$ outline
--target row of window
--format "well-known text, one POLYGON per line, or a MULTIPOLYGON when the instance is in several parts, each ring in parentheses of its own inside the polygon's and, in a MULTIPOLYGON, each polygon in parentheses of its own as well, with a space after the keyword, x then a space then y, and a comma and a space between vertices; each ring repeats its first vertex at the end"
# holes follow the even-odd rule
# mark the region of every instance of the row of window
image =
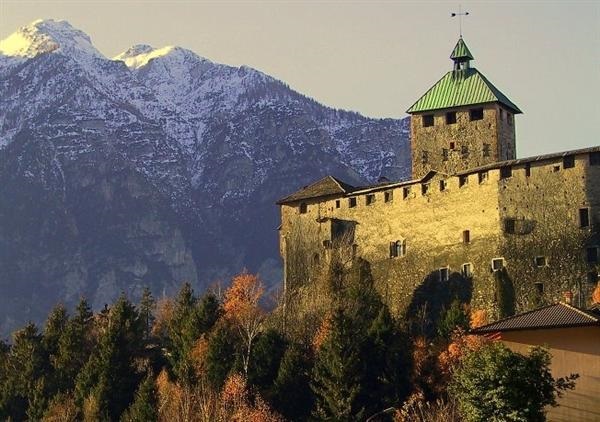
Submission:
MULTIPOLYGON (((483 108, 475 108, 469 110, 469 120, 472 121, 482 120, 484 116, 483 108)), ((445 113, 445 123, 448 125, 457 123, 457 111, 450 111, 445 113)), ((427 114, 422 116, 422 123, 423 127, 429 127, 434 126, 435 122, 434 115, 432 114, 427 114)))

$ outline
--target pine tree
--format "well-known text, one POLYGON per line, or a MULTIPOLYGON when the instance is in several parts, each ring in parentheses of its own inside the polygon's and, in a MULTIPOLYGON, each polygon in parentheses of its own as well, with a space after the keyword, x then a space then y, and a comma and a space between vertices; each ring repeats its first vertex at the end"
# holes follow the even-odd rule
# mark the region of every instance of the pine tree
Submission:
POLYGON ((107 329, 101 336, 98 343, 89 360, 77 377, 76 388, 76 399, 80 405, 85 404, 86 400, 93 403, 98 415, 105 415, 111 420, 116 420, 129 405, 133 398, 138 381, 138 377, 134 365, 134 359, 140 356, 142 348, 143 326, 135 307, 122 295, 109 311, 107 329))
POLYGON ((275 409, 289 420, 307 420, 314 404, 314 398, 310 386, 310 377, 313 363, 309 356, 309 352, 305 350, 300 346, 293 343, 285 352, 280 364, 273 388, 272 399, 275 409))
POLYGON ((285 340, 277 331, 270 329, 259 335, 256 340, 254 346, 254 351, 251 358, 248 375, 248 383, 259 388, 262 395, 268 398, 270 395, 269 390, 273 383, 277 375, 280 363, 286 348, 286 344, 285 340))
POLYGON ((219 391, 222 387, 235 362, 236 349, 235 338, 232 334, 230 329, 224 324, 218 324, 216 328, 211 335, 209 339, 209 343, 206 358, 206 376, 209 383, 215 391, 219 391))
POLYGON ((58 392, 64 392, 73 389, 75 380, 78 374, 87 361, 93 349, 93 340, 90 334, 93 323, 92 319, 93 315, 86 300, 82 298, 77 306, 75 315, 67 323, 58 340, 57 349, 51 360, 54 371, 52 379, 53 391, 58 392))
POLYGON ((16 420, 25 419, 29 404, 33 400, 37 385, 47 374, 48 367, 47 356, 43 347, 42 338, 34 324, 30 323, 13 335, 13 344, 8 355, 6 365, 7 375, 0 387, 0 416, 16 420))
POLYGON ((124 414, 121 420, 125 422, 152 422, 157 421, 158 417, 156 406, 157 404, 157 392, 153 376, 149 373, 140 384, 136 393, 134 401, 124 414))
POLYGON ((143 323, 144 329, 144 338, 147 340, 150 336, 154 320, 154 311, 156 303, 149 288, 145 287, 143 291, 142 296, 140 303, 139 310, 140 318, 143 323))
POLYGON ((458 328, 465 330, 469 330, 469 317, 461 305, 459 300, 455 299, 451 304, 450 308, 443 312, 439 321, 437 330, 439 335, 445 340, 449 340, 453 332, 458 328))
POLYGON ((321 420, 352 421, 361 419, 365 412, 364 404, 360 401, 364 370, 361 353, 364 339, 354 320, 346 315, 343 309, 337 308, 331 319, 331 330, 328 337, 320 348, 313 372, 313 381, 312 388, 316 396, 316 407, 315 416, 321 420))

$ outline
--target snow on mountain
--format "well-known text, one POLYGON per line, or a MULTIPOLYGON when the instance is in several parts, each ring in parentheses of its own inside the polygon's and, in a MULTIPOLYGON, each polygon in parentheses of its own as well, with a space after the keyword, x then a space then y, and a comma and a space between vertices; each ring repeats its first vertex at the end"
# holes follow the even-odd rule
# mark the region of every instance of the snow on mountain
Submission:
POLYGON ((275 227, 279 224, 275 200, 328 173, 359 185, 383 176, 393 180, 410 175, 409 120, 371 119, 352 112, 328 108, 289 88, 286 84, 252 68, 229 66, 212 62, 185 48, 136 45, 110 60, 97 51, 87 35, 64 21, 36 21, 0 42, 0 275, 0 334, 24 319, 38 319, 52 303, 62 300, 69 304, 84 293, 98 307, 123 291, 136 295, 147 284, 157 292, 168 291, 184 279, 200 288, 245 267, 261 273, 267 282, 277 283, 280 268, 275 227))

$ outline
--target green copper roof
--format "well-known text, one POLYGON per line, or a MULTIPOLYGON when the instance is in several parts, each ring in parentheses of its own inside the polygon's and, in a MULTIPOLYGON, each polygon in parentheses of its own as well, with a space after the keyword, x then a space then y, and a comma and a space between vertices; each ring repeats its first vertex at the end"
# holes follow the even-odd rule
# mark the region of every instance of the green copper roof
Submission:
POLYGON ((431 88, 415 103, 407 110, 407 113, 413 113, 464 106, 494 102, 498 102, 511 109, 515 113, 521 113, 521 110, 503 94, 482 74, 474 68, 468 68, 466 69, 450 71, 443 77, 431 88))
POLYGON ((474 59, 466 44, 461 37, 458 41, 452 52, 450 57, 452 60, 465 59, 473 60, 474 59))

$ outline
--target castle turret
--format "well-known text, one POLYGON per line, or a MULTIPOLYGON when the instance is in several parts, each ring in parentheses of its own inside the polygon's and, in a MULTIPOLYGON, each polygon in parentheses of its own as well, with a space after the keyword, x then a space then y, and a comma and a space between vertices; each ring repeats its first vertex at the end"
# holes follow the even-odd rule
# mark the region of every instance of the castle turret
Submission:
POLYGON ((480 72, 469 64, 473 57, 462 37, 460 37, 450 56, 453 63, 453 69, 447 73, 416 102, 406 111, 412 116, 411 124, 412 173, 414 178, 419 178, 433 170, 450 174, 491 163, 516 158, 514 115, 522 113, 520 109, 503 94, 480 72))

